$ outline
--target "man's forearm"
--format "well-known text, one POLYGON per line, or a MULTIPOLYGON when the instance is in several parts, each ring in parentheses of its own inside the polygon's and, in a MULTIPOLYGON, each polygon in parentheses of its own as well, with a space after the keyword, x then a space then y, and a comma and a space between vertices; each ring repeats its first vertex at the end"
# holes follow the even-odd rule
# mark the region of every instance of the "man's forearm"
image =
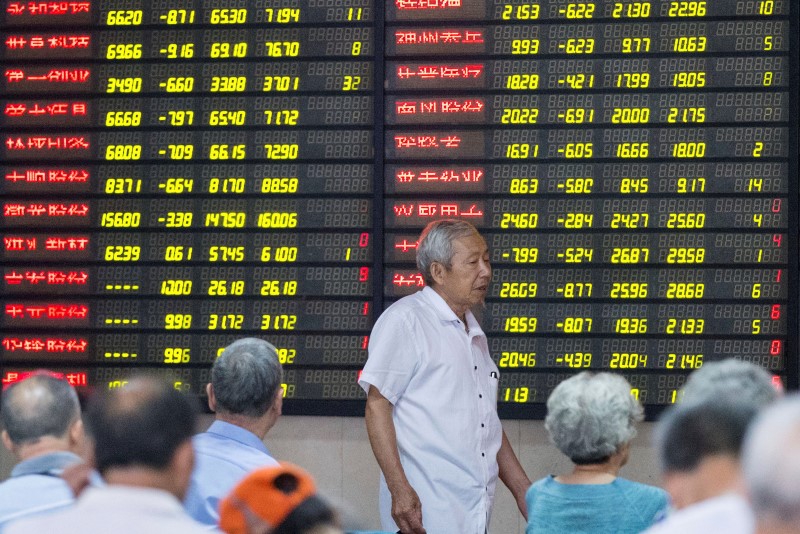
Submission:
POLYGON ((375 457, 384 475, 385 480, 392 497, 392 517, 402 533, 413 534, 426 534, 425 528, 422 523, 422 506, 417 494, 408 481, 400 460, 396 437, 396 431, 392 417, 394 406, 374 387, 370 387, 365 416, 368 434, 375 457))
POLYGON ((409 485, 400 460, 396 437, 396 432, 392 418, 393 406, 376 388, 371 387, 369 391, 365 415, 366 425, 369 439, 375 457, 385 477, 389 490, 393 493, 398 486, 409 485))
POLYGON ((499 477, 509 489, 514 497, 523 516, 527 519, 527 511, 525 503, 525 495, 531 483, 521 464, 516 456, 504 431, 503 431, 501 447, 497 455, 497 459, 499 470, 499 477))

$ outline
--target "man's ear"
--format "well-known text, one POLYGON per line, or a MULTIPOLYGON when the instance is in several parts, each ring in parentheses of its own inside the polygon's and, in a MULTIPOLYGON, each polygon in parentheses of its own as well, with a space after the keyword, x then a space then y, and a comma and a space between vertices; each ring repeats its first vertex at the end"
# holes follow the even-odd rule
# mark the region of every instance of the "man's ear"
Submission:
POLYGON ((169 468, 173 475, 174 493, 181 501, 184 498, 189 485, 195 461, 193 445, 191 440, 187 439, 176 448, 170 461, 169 468))
POLYGON ((691 496, 692 492, 691 483, 691 475, 686 473, 673 471, 671 472, 662 473, 662 487, 669 493, 673 507, 679 510, 691 504, 693 500, 691 496))
POLYGON ((68 429, 68 437, 71 445, 74 447, 82 448, 85 440, 85 436, 84 425, 82 420, 79 416, 68 429))
POLYGON ((191 439, 187 439, 176 448, 172 461, 181 471, 184 470, 192 471, 194 464, 194 451, 191 439))
POLYGON ((441 263, 437 262, 433 262, 430 266, 430 272, 433 279, 437 284, 441 284, 443 276, 445 271, 445 267, 441 263))
POLYGON ((206 391, 208 398, 208 404, 209 408, 212 412, 216 412, 216 400, 212 383, 208 383, 206 387, 206 391))
POLYGON ((273 402, 273 407, 272 407, 278 417, 282 414, 282 405, 284 392, 283 385, 277 389, 275 398, 273 402))
POLYGON ((1 435, 2 441, 5 448, 9 451, 15 454, 15 446, 8 433, 6 430, 3 430, 1 435))

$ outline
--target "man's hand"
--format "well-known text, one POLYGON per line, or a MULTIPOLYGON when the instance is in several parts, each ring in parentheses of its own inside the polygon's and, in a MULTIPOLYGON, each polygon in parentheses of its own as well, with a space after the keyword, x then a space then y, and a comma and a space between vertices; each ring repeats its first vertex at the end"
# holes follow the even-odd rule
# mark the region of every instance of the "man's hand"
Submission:
POLYGON ((64 469, 60 476, 64 480, 71 490, 75 497, 79 497, 85 489, 91 485, 91 478, 93 471, 92 467, 86 463, 80 462, 68 466, 64 469))
POLYGON ((421 502, 417 494, 407 479, 400 460, 393 420, 393 406, 380 392, 376 387, 369 387, 365 416, 368 434, 373 452, 384 475, 389 490, 392 496, 392 517, 403 534, 425 534, 425 530, 422 524, 421 502))
POLYGON ((518 507, 526 522, 528 518, 527 507, 525 499, 526 493, 531 483, 514 452, 504 430, 503 430, 501 447, 497 455, 497 459, 499 468, 499 477, 509 489, 514 497, 518 507))
POLYGON ((414 490, 409 484, 397 490, 392 493, 392 516, 399 529, 402 534, 425 534, 426 531, 422 523, 422 514, 421 503, 418 496, 414 490))

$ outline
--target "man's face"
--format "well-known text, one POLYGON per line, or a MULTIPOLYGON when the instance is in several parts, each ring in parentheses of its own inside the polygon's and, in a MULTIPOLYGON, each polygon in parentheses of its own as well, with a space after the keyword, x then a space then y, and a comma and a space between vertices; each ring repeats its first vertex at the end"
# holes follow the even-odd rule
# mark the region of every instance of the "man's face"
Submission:
POLYGON ((433 289, 437 291, 459 317, 463 318, 465 312, 476 305, 484 302, 491 276, 491 268, 489 260, 489 252, 486 242, 477 232, 469 236, 460 238, 453 242, 454 253, 451 266, 448 270, 444 265, 435 262, 431 267, 431 273, 436 283, 433 289))

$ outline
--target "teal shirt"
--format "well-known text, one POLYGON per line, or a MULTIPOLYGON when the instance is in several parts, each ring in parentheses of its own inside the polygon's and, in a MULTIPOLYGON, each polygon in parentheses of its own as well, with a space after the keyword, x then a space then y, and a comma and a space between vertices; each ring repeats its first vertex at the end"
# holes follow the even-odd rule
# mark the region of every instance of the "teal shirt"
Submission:
POLYGON ((526 493, 528 516, 527 534, 599 533, 606 534, 634 534, 642 532, 665 515, 669 505, 667 492, 659 488, 618 478, 609 484, 587 485, 558 483, 552 476, 536 481, 526 493))

